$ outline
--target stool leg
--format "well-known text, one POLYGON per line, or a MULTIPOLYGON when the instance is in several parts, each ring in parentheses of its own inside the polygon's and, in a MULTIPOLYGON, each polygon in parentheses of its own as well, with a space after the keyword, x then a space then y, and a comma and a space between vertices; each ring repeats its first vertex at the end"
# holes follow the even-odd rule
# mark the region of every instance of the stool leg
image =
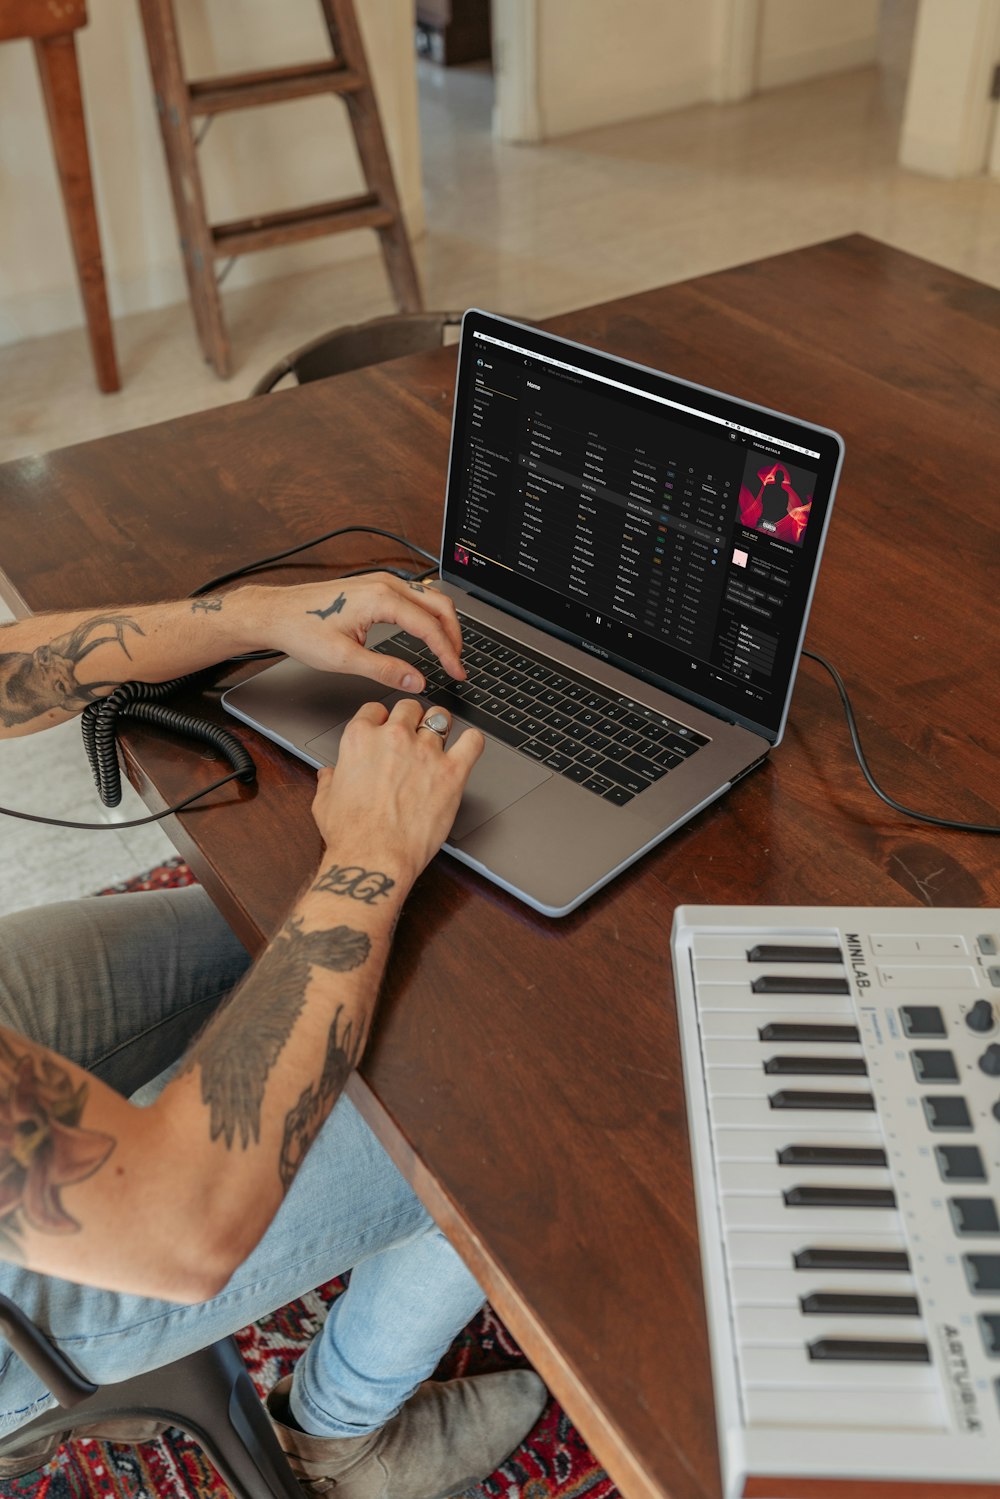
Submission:
POLYGON ((107 394, 121 389, 106 293, 99 233, 95 208, 75 42, 72 32, 33 41, 85 312, 98 387, 107 394))

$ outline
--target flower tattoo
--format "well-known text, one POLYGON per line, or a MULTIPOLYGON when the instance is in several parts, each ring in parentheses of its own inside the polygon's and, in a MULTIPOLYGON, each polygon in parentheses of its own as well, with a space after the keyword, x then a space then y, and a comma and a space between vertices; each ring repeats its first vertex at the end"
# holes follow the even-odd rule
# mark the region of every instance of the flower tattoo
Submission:
POLYGON ((116 1144, 111 1136, 81 1127, 80 1122, 88 1091, 86 1082, 76 1087, 69 1073, 56 1059, 32 1048, 18 1054, 6 1036, 0 1035, 0 1240, 7 1249, 16 1248, 16 1239, 25 1226, 44 1234, 67 1234, 79 1231, 80 1224, 63 1209, 61 1190, 91 1176, 105 1162, 116 1144))

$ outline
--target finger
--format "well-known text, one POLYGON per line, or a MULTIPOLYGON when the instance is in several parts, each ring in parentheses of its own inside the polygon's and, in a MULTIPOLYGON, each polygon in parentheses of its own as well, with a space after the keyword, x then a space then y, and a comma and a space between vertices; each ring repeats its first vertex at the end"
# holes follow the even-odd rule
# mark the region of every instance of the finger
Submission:
POLYGON ((396 703, 388 717, 389 725, 399 725, 411 732, 415 733, 425 714, 424 705, 412 699, 405 699, 396 703))
POLYGON ((453 643, 443 624, 433 609, 422 602, 426 595, 415 595, 402 587, 398 590, 387 589, 384 599, 380 600, 376 617, 386 622, 396 624, 428 645, 452 678, 464 679, 466 674, 460 660, 460 630, 458 634, 458 644, 453 643))
POLYGON ((436 616, 458 654, 461 654, 462 644, 461 629, 453 601, 445 594, 439 591, 429 582, 393 580, 398 582, 398 586, 416 596, 416 601, 436 616))
POLYGON ((389 711, 382 701, 372 701, 361 705, 354 714, 352 722, 367 722, 377 725, 385 723, 389 716, 389 711))
POLYGON ((415 666, 403 660, 371 651, 356 643, 345 641, 342 647, 342 657, 338 669, 345 673, 367 677, 381 684, 403 692, 419 693, 425 689, 425 679, 415 666))
POLYGON ((485 738, 479 730, 472 728, 465 728, 447 749, 448 758, 463 768, 467 777, 485 749, 485 738))

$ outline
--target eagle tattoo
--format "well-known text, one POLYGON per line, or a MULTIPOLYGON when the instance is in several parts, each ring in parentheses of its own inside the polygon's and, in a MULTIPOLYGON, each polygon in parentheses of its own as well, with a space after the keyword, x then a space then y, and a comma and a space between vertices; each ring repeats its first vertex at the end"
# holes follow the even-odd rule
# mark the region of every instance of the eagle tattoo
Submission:
POLYGON ((189 1053, 181 1073, 201 1068, 201 1098, 210 1111, 210 1134, 213 1141, 222 1135, 229 1149, 238 1134, 242 1149, 259 1142, 261 1108, 267 1079, 304 1006, 312 966, 345 973, 361 966, 368 959, 371 943, 366 934, 346 926, 303 932, 301 918, 291 918, 257 964, 235 1003, 233 999, 215 1016, 189 1053))

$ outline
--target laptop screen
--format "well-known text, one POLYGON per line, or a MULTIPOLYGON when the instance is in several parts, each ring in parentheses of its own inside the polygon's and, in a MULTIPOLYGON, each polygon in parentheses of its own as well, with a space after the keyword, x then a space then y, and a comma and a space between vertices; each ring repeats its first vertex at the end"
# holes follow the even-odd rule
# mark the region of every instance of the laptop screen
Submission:
POLYGON ((447 580, 645 679, 762 732, 773 741, 782 731, 843 446, 836 434, 491 315, 471 310, 463 323, 442 550, 442 574, 447 580))

